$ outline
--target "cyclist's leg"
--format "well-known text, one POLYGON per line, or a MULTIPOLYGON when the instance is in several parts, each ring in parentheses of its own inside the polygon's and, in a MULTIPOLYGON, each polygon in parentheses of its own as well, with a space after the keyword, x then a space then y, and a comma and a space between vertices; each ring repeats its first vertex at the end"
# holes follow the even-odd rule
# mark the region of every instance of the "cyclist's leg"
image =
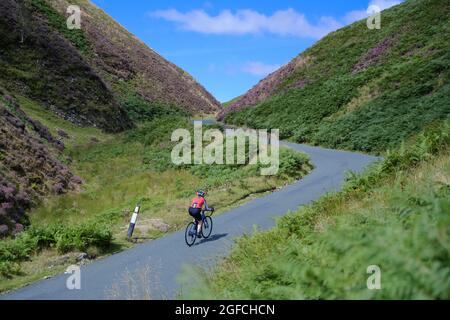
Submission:
POLYGON ((198 230, 197 228, 198 232, 199 233, 200 233, 202 229, 202 225, 203 223, 201 219, 199 222, 198 220, 198 230))
POLYGON ((203 224, 204 211, 201 211, 200 216, 200 220, 198 221, 199 225, 198 233, 199 232, 201 232, 203 224))
POLYGON ((202 223, 203 223, 202 219, 198 219, 200 220, 197 220, 197 232, 199 235, 202 229, 202 223))
POLYGON ((190 208, 189 210, 189 214, 194 218, 197 229, 197 234, 200 234, 202 225, 202 218, 201 209, 197 208, 190 208))

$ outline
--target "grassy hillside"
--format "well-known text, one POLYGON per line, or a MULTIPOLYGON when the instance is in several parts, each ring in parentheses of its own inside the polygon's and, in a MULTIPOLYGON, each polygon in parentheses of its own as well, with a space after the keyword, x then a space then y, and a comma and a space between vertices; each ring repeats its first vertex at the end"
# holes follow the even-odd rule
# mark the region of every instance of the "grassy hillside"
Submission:
POLYGON ((375 165, 364 174, 351 176, 342 192, 324 197, 316 202, 280 219, 275 229, 239 239, 230 257, 195 290, 186 290, 188 298, 251 299, 450 299, 450 293, 450 182, 450 117, 443 126, 431 129, 397 151, 389 153, 385 160, 375 165), (381 290, 368 290, 366 284, 368 278, 367 267, 377 265, 381 270, 381 290))
POLYGON ((132 244, 125 241, 126 226, 130 218, 130 210, 140 200, 143 210, 135 235, 144 239, 151 239, 183 226, 187 218, 186 207, 195 189, 201 187, 216 191, 210 200, 221 210, 278 187, 296 178, 300 178, 310 169, 307 158, 284 151, 284 168, 290 173, 267 179, 257 176, 257 168, 249 166, 214 168, 214 177, 202 180, 202 174, 193 168, 177 168, 170 165, 170 133, 175 128, 192 126, 187 119, 190 115, 215 113, 220 104, 187 73, 158 55, 89 1, 39 0, 5 0, 0 2, 0 267, 0 291, 13 288, 61 271, 66 265, 75 263, 79 251, 87 251, 90 259, 126 248, 132 244), (78 4, 82 10, 82 30, 69 30, 66 26, 66 9, 69 4, 78 4))
POLYGON ((50 194, 63 194, 70 190, 77 189, 84 179, 72 175, 73 165, 70 153, 74 148, 89 147, 97 143, 120 138, 108 135, 121 132, 137 127, 142 123, 170 116, 176 119, 198 113, 214 113, 220 104, 187 73, 161 57, 88 1, 40 0, 5 0, 0 2, 0 120, 2 127, 0 134, 0 166, 1 170, 0 193, 0 237, 22 229, 28 222, 25 213, 50 194), (66 24, 67 8, 69 4, 78 4, 82 10, 82 29, 69 30, 66 24))
POLYGON ((166 110, 177 108, 189 113, 215 113, 219 107, 219 102, 190 76, 183 70, 163 58, 126 30, 88 0, 67 1, 63 0, 4 0, 0 5, 0 55, 0 83, 12 93, 19 93, 42 103, 44 107, 52 110, 66 119, 83 126, 96 126, 111 132, 115 132, 130 128, 132 123, 125 112, 131 113, 135 121, 166 110), (80 6, 82 13, 82 25, 80 30, 69 30, 66 25, 67 7, 74 4, 80 6))
POLYGON ((239 96, 237 97, 236 97, 226 102, 222 103, 222 108, 226 108, 230 106, 240 99, 241 97, 239 96))
POLYGON ((43 0, 29 0, 25 1, 5 0, 0 3, 0 85, 9 91, 10 95, 18 94, 23 95, 40 103, 43 108, 49 109, 60 116, 79 125, 99 127, 109 132, 118 132, 132 127, 132 123, 104 81, 93 69, 85 57, 85 52, 89 45, 82 32, 77 29, 75 34, 65 28, 65 19, 47 6, 43 0))
POLYGON ((221 104, 190 75, 180 68, 165 59, 138 39, 88 0, 77 0, 73 1, 59 0, 45 0, 61 15, 66 17, 66 10, 69 5, 79 5, 82 11, 82 31, 89 44, 89 51, 86 55, 88 60, 99 75, 111 86, 121 101, 126 103, 130 94, 139 96, 146 102, 177 106, 187 111, 195 113, 215 113, 221 104))
MULTIPOLYGON (((64 132, 64 137, 57 139, 66 147, 61 153, 53 150, 51 154, 67 163, 73 173, 82 179, 82 185, 76 185, 73 190, 60 195, 47 191, 48 196, 29 212, 29 223, 24 223, 25 231, 13 237, 0 241, 0 291, 11 289, 63 270, 64 266, 75 262, 79 252, 87 252, 91 259, 127 248, 133 244, 126 240, 126 232, 133 208, 139 201, 143 208, 134 234, 138 242, 150 240, 184 227, 190 219, 187 213, 187 208, 195 190, 202 188, 209 190, 208 203, 216 207, 219 214, 244 202, 272 191, 296 179, 302 178, 311 168, 307 157, 287 149, 281 149, 279 175, 271 177, 260 176, 259 165, 174 166, 169 157, 174 144, 169 139, 174 128, 193 129, 192 125, 184 116, 165 115, 153 120, 141 123, 135 128, 120 134, 108 134, 94 128, 82 128, 58 117, 50 111, 42 109, 39 104, 25 97, 19 97, 21 110, 47 128, 50 134, 59 137, 58 132, 64 132)), ((54 178, 52 174, 47 181, 51 186, 54 178)), ((0 218, 0 227, 6 223, 0 218)))
POLYGON ((283 138, 291 138, 295 141, 370 152, 379 152, 399 145, 402 140, 418 132, 432 123, 442 121, 450 112, 450 38, 446 36, 449 32, 450 3, 445 0, 408 0, 404 3, 382 12, 382 25, 380 30, 368 30, 365 20, 353 24, 330 34, 289 63, 268 77, 226 109, 225 120, 229 123, 259 128, 280 128, 283 138))
POLYGON ((9 95, 4 95, 0 86, 0 211, 0 238, 11 233, 15 234, 24 230, 24 226, 30 224, 25 212, 35 205, 39 198, 50 193, 61 194, 71 190, 77 189, 81 182, 80 178, 73 175, 62 152, 65 148, 64 144, 58 137, 57 132, 50 132, 47 127, 40 122, 28 116, 18 102, 9 95))

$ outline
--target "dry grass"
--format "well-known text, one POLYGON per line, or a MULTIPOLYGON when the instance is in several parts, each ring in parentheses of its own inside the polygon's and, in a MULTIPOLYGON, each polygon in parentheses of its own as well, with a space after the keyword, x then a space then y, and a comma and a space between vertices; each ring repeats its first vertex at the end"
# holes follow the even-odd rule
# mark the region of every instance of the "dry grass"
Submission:
POLYGON ((110 288, 106 289, 105 292, 108 300, 140 300, 167 299, 168 295, 164 290, 159 280, 158 271, 148 266, 146 266, 133 271, 127 270, 116 278, 110 288), (154 295, 155 290, 158 292, 158 296, 154 295))

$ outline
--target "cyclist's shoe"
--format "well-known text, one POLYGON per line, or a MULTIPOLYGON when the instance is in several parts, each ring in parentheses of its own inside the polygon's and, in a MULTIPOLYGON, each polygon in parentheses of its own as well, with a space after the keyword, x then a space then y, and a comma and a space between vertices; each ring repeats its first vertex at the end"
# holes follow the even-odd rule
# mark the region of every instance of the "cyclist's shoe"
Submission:
POLYGON ((197 238, 199 238, 199 239, 203 237, 202 234, 203 233, 197 233, 197 238))

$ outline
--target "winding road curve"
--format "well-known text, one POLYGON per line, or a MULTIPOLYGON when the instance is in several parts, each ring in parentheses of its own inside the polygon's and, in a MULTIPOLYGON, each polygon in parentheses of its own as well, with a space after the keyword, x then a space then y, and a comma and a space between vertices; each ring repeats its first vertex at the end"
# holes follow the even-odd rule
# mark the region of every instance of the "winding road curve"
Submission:
POLYGON ((284 142, 283 144, 297 150, 309 154, 315 166, 314 170, 301 180, 269 195, 253 200, 235 209, 214 218, 213 234, 210 239, 199 241, 192 247, 187 247, 184 242, 184 230, 166 236, 134 247, 92 263, 81 268, 81 290, 70 290, 66 289, 67 274, 62 274, 50 279, 43 280, 0 297, 2 299, 93 299, 132 298, 136 299, 146 297, 144 292, 149 292, 153 299, 168 298, 175 298, 181 287, 179 280, 184 265, 192 265, 199 264, 212 266, 222 257, 226 256, 232 247, 234 238, 253 232, 255 224, 260 230, 269 229, 275 225, 275 218, 312 201, 327 193, 339 190, 344 180, 346 171, 360 172, 369 164, 379 158, 362 154, 321 148, 284 142), (200 261, 196 256, 202 257, 200 261))

